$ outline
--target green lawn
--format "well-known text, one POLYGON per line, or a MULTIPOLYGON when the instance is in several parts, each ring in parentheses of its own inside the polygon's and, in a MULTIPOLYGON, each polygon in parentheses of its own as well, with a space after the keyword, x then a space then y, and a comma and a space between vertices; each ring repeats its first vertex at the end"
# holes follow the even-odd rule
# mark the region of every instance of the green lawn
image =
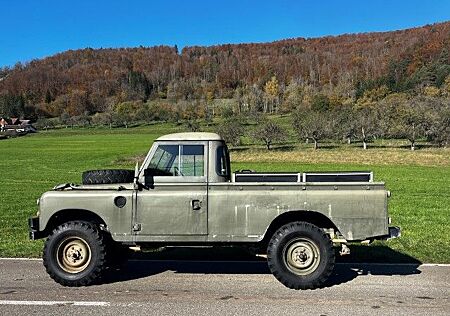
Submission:
MULTIPOLYGON (((373 261, 403 261, 411 257, 424 262, 450 263, 450 166, 448 162, 450 151, 437 149, 423 149, 412 153, 406 149, 398 149, 382 148, 364 152, 352 147, 314 151, 303 146, 298 146, 291 150, 274 151, 269 153, 257 148, 232 152, 233 169, 254 169, 260 171, 365 170, 374 170, 376 180, 384 180, 394 196, 390 199, 390 213, 394 224, 402 226, 403 236, 399 239, 373 245, 370 249, 363 247, 356 247, 352 260, 373 261)), ((145 154, 154 139, 161 134, 181 131, 183 127, 167 124, 123 129, 65 129, 39 133, 34 135, 0 141, 1 156, 0 165, 0 256, 39 256, 42 248, 42 242, 28 242, 27 225, 26 218, 36 212, 35 201, 43 192, 50 189, 57 183, 70 182, 80 182, 82 170, 116 167, 132 167, 134 158, 145 154)))

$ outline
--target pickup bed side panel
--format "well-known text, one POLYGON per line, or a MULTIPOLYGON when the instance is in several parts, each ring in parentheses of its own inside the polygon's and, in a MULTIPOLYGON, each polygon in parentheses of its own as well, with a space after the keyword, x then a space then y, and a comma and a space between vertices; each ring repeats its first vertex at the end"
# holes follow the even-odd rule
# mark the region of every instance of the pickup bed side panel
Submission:
POLYGON ((283 186, 282 188, 275 185, 257 184, 239 184, 210 184, 208 193, 209 209, 209 237, 211 241, 253 241, 262 239, 266 229, 274 218, 285 212, 298 209, 298 205, 303 205, 306 200, 306 192, 301 191, 295 186, 283 186))
POLYGON ((316 210, 325 215, 336 225, 343 236, 348 240, 363 240, 372 237, 386 235, 388 232, 388 222, 386 201, 387 197, 383 186, 373 186, 367 185, 359 186, 349 186, 345 187, 339 186, 314 185, 308 187, 307 199, 308 201, 308 210, 316 210))
POLYGON ((285 212, 301 210, 320 212, 332 221, 347 240, 362 240, 368 238, 387 234, 387 224, 386 195, 383 184, 341 184, 335 185, 313 184, 235 183, 226 184, 210 184, 208 193, 209 207, 209 240, 214 241, 254 241, 262 239, 267 228, 276 217, 285 212))

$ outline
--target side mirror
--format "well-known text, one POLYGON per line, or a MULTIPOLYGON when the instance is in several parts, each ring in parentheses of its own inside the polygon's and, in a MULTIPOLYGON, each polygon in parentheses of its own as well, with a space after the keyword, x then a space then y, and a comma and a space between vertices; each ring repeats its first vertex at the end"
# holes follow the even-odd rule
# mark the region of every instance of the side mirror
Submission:
POLYGON ((145 169, 144 172, 144 181, 146 186, 150 188, 154 188, 154 174, 151 169, 145 169))
POLYGON ((152 177, 152 182, 148 182, 147 175, 147 169, 144 170, 144 182, 146 183, 141 183, 139 180, 139 166, 137 162, 135 168, 134 181, 134 185, 135 189, 139 190, 146 189, 146 190, 153 189, 154 187, 153 183, 153 179, 152 177))

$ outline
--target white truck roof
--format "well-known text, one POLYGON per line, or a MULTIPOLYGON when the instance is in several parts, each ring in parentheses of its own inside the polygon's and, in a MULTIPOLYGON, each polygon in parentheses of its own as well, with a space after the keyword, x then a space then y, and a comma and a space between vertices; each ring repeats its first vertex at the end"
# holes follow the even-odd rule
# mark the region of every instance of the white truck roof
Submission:
POLYGON ((197 140, 223 140, 221 136, 215 133, 205 132, 184 132, 182 133, 176 133, 164 135, 156 139, 158 141, 178 141, 197 140))

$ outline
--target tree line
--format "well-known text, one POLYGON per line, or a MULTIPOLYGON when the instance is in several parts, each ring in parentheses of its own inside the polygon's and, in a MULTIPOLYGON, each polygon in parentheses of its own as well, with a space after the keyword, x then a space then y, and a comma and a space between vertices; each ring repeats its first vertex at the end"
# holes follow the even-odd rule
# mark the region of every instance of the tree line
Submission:
POLYGON ((237 101, 238 111, 255 110, 264 113, 291 113, 297 105, 299 96, 306 103, 327 104, 335 105, 355 103, 363 105, 377 102, 389 94, 402 93, 417 95, 442 95, 450 72, 450 21, 407 30, 381 33, 369 33, 310 39, 297 38, 262 44, 223 45, 207 47, 185 47, 180 53, 177 47, 162 46, 115 49, 90 49, 72 50, 43 59, 0 69, 0 115, 10 117, 44 118, 59 117, 81 117, 98 113, 113 113, 118 105, 131 102, 137 105, 160 100, 168 106, 180 108, 179 103, 209 103, 213 100, 232 99, 237 101))
MULTIPOLYGON (((299 141, 312 141, 315 150, 319 148, 321 142, 330 140, 351 143, 355 141, 361 141, 363 149, 367 149, 369 143, 375 139, 405 139, 409 141, 411 150, 415 150, 418 141, 427 141, 439 146, 448 146, 450 142, 450 99, 445 99, 426 96, 418 96, 411 98, 407 98, 402 94, 396 94, 385 98, 375 106, 363 107, 347 106, 333 109, 309 108, 297 108, 292 112, 290 129, 292 130, 299 141)), ((225 118, 223 122, 218 126, 217 130, 225 139, 229 143, 233 145, 239 145, 243 135, 247 135, 257 141, 264 143, 269 151, 274 143, 283 143, 287 138, 289 129, 265 118, 256 116, 256 126, 251 132, 246 132, 245 126, 249 124, 249 117, 255 117, 246 115, 232 115, 225 118)))
POLYGON ((378 101, 369 105, 351 104, 333 106, 325 97, 317 97, 316 102, 304 103, 301 99, 285 101, 295 104, 289 113, 268 116, 254 108, 241 108, 237 99, 214 100, 194 103, 185 101, 170 105, 162 101, 132 102, 124 102, 113 107, 112 111, 99 113, 92 115, 84 114, 72 117, 65 115, 56 118, 38 119, 36 126, 43 129, 59 126, 82 126, 105 125, 111 127, 127 127, 132 124, 138 124, 164 121, 175 123, 190 131, 212 130, 218 132, 231 146, 239 146, 244 135, 256 141, 262 143, 270 150, 275 143, 283 143, 288 139, 288 135, 295 135, 297 140, 311 142, 316 150, 323 142, 328 141, 352 143, 357 141, 362 143, 362 148, 366 149, 374 139, 405 139, 409 141, 411 150, 415 150, 418 141, 425 141, 441 147, 450 145, 450 88, 446 97, 440 97, 423 95, 411 96, 404 93, 390 94, 378 101), (289 126, 277 124, 277 118, 284 118, 284 122, 290 121, 289 126), (214 108, 212 103, 217 103, 214 108))

